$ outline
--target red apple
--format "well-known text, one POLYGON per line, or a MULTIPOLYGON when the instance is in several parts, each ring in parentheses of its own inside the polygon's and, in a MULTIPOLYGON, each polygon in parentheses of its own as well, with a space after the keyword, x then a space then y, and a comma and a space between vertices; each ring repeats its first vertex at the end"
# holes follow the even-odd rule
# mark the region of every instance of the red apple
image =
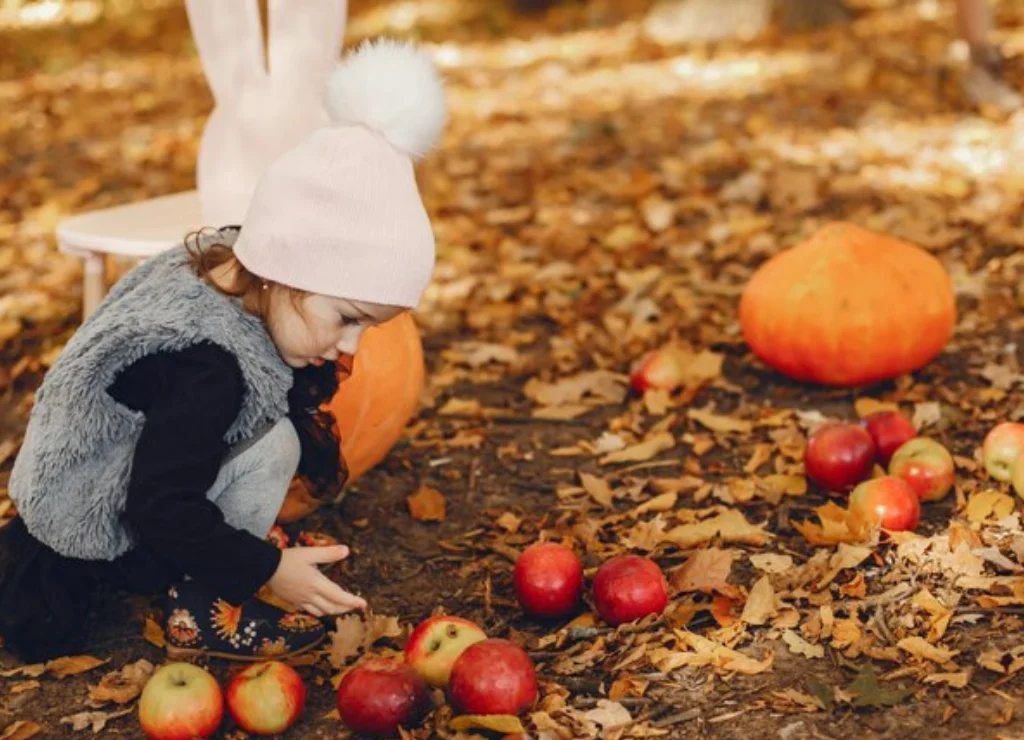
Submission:
POLYGON ((850 496, 849 507, 851 512, 864 521, 875 523, 890 531, 902 531, 915 529, 920 519, 920 500, 912 488, 902 479, 892 476, 882 476, 864 481, 855 487, 850 496))
POLYGON ((878 462, 884 466, 888 465, 894 452, 905 442, 917 436, 917 431, 910 419, 900 412, 895 410, 884 410, 869 415, 861 420, 861 424, 868 432, 875 443, 878 462))
POLYGON ((394 659, 373 658, 356 665, 347 672, 338 686, 336 696, 337 706, 342 720, 354 733, 382 737, 397 735, 399 727, 411 727, 419 722, 429 705, 429 689, 421 677, 406 664, 394 659))
POLYGON ((994 479, 1004 482, 1011 480, 1013 464, 1024 450, 1024 424, 1013 422, 1002 422, 991 429, 984 439, 982 451, 984 465, 987 472, 994 479))
POLYGON ((451 700, 456 709, 464 714, 483 715, 499 714, 506 715, 515 715, 531 706, 538 698, 538 685, 532 660, 522 647, 508 640, 490 637, 467 648, 453 666, 448 689, 451 700))
POLYGON ((933 439, 925 437, 917 437, 906 442, 894 453, 889 465, 888 473, 905 481, 918 496, 920 501, 933 501, 940 500, 948 494, 954 483, 954 464, 952 456, 944 446, 933 439))
POLYGON ((806 475, 821 487, 834 492, 846 492, 869 476, 873 468, 877 452, 874 441, 866 429, 859 425, 842 422, 828 422, 815 430, 809 438, 804 457, 806 475))
POLYGON ((535 617, 548 618, 558 618, 567 615, 578 605, 583 586, 583 571, 579 558, 570 548, 551 542, 538 542, 525 549, 516 561, 514 572, 514 586, 518 602, 525 612, 535 617))
POLYGON ((666 580, 660 568, 653 560, 632 554, 625 554, 611 558, 599 567, 594 577, 592 586, 595 605, 601 619, 613 626, 636 620, 651 614, 659 614, 665 609, 668 599, 668 588, 666 580))
POLYGON ((630 385, 637 393, 642 393, 649 389, 661 389, 669 391, 673 390, 683 382, 687 359, 678 348, 667 346, 649 352, 642 356, 633 366, 630 371, 630 385))
POLYGON ((301 676, 290 666, 277 660, 252 664, 235 675, 228 684, 226 691, 227 707, 232 717, 239 727, 249 733, 259 735, 270 735, 283 732, 297 720, 305 706, 306 688, 301 676))
POLYGON ((216 680, 210 673, 199 666, 183 662, 172 662, 162 666, 153 673, 145 685, 139 701, 139 717, 142 730, 149 740, 190 740, 210 737, 217 731, 223 716, 224 700, 222 691, 216 680))
POLYGON ((451 616, 434 616, 420 623, 412 632, 404 648, 405 661, 428 683, 435 687, 443 687, 447 685, 452 665, 465 649, 477 642, 484 640, 487 636, 483 630, 473 622, 463 618, 451 616))

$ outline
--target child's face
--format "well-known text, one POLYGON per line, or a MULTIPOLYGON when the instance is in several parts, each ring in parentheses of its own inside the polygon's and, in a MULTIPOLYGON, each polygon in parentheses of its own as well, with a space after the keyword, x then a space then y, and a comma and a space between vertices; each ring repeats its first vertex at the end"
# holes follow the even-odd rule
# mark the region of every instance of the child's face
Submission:
POLYGON ((401 307, 377 304, 318 295, 310 295, 294 302, 287 294, 277 293, 271 299, 268 325, 269 331, 284 361, 293 368, 337 360, 340 355, 354 355, 362 333, 366 328, 393 318, 405 310, 401 307))

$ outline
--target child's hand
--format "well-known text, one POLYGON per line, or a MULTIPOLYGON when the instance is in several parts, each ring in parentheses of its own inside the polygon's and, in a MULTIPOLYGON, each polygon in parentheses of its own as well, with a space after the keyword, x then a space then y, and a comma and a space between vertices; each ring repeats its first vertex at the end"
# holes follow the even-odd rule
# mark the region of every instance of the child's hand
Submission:
POLYGON ((296 547, 283 550, 278 568, 267 583, 275 595, 315 616, 338 614, 365 607, 365 600, 345 591, 316 568, 318 564, 335 562, 348 556, 350 550, 344 545, 318 547, 296 547))

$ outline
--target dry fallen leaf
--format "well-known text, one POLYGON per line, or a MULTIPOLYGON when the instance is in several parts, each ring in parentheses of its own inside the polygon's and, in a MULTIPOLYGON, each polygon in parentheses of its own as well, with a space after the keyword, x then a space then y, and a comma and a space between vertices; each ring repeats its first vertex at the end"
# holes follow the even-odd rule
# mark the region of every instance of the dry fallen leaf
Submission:
POLYGON ((154 671, 153 664, 144 659, 125 665, 122 669, 109 673, 103 677, 98 685, 89 687, 88 706, 98 707, 108 702, 123 704, 133 700, 140 695, 147 681, 154 671))
POLYGON ((1012 675, 1024 669, 1024 645, 1019 645, 1007 651, 991 650, 983 652, 976 660, 979 665, 994 672, 1007 675, 1012 675))
POLYGON ((766 544, 770 536, 762 527, 750 524, 744 517, 742 513, 734 509, 729 509, 721 514, 694 524, 681 525, 670 530, 664 534, 664 540, 672 543, 681 549, 690 549, 706 543, 717 537, 728 543, 741 543, 755 545, 766 544))
POLYGON ((506 531, 512 534, 516 533, 522 524, 522 519, 511 512, 506 511, 494 521, 496 524, 506 531))
POLYGON ((862 419, 874 413, 885 411, 900 411, 898 404, 880 401, 869 397, 858 397, 854 403, 854 410, 857 416, 862 419))
POLYGON ((61 678, 86 672, 106 663, 109 662, 109 659, 104 660, 88 655, 77 655, 58 658, 48 662, 46 668, 48 672, 58 678, 61 678))
POLYGON ((762 495, 767 498, 771 496, 770 500, 775 501, 786 495, 793 496, 801 496, 807 493, 807 477, 802 475, 790 475, 774 474, 761 477, 756 479, 757 487, 763 491, 762 495))
POLYGON ((927 588, 925 586, 915 594, 912 600, 913 605, 928 612, 931 619, 927 640, 933 644, 943 637, 953 615, 954 611, 941 603, 927 588))
POLYGON ((766 657, 760 661, 695 633, 675 630, 675 634, 681 645, 690 648, 693 652, 672 650, 665 648, 655 648, 649 651, 648 659, 662 672, 670 672, 684 665, 711 665, 724 672, 737 672, 747 675, 755 675, 770 669, 774 661, 774 653, 769 651, 766 657))
POLYGON ((685 383, 690 386, 713 380, 722 376, 722 368, 725 356, 721 354, 706 349, 699 352, 685 368, 684 373, 685 383))
POLYGON ((0 677, 8 678, 21 675, 26 677, 35 678, 43 675, 47 670, 47 665, 43 663, 35 663, 26 665, 0 672, 0 677))
POLYGON ((616 679, 609 688, 608 693, 608 697, 614 701, 628 697, 643 697, 651 683, 648 679, 628 677, 616 679))
POLYGON ((942 419, 941 406, 938 402, 925 402, 916 404, 912 420, 913 426, 920 432, 926 428, 936 424, 942 419))
POLYGON ((666 525, 665 520, 659 515, 648 521, 639 522, 620 536, 623 546, 644 551, 651 551, 657 548, 665 539, 664 529, 666 525))
POLYGON ((848 598, 861 599, 865 598, 867 591, 867 586, 863 572, 857 572, 852 580, 841 585, 839 589, 840 594, 848 598))
POLYGON ((652 389, 645 390, 642 398, 646 411, 653 416, 662 416, 667 413, 671 405, 670 395, 668 391, 664 389, 652 389))
POLYGON ((989 518, 1000 519, 1010 514, 1014 509, 1014 500, 1006 494, 995 490, 978 492, 969 498, 964 513, 970 523, 979 524, 989 518))
POLYGON ((749 562, 757 569, 769 573, 775 574, 788 572, 793 568, 794 564, 792 556, 783 554, 771 553, 758 553, 749 555, 749 562))
POLYGON ((661 453, 674 447, 676 443, 675 439, 670 432, 662 431, 652 435, 642 442, 608 454, 598 461, 602 465, 627 462, 641 462, 649 460, 661 453))
POLYGON ((523 387, 524 394, 533 401, 542 406, 559 406, 569 404, 578 404, 585 398, 591 398, 603 403, 621 403, 627 395, 629 379, 628 375, 602 371, 585 372, 550 383, 532 377, 523 387))
POLYGON ((837 619, 832 626, 831 641, 832 646, 838 649, 842 649, 850 646, 858 642, 862 638, 861 624, 854 618, 847 619, 837 619))
POLYGON ((727 433, 733 432, 746 434, 751 432, 753 428, 753 424, 751 422, 726 416, 719 415, 706 411, 694 409, 688 409, 687 415, 712 431, 727 433))
POLYGON ((446 513, 445 508, 445 500, 441 492, 427 485, 421 485, 417 491, 407 497, 407 503, 411 516, 418 521, 444 521, 446 513))
POLYGON ((524 733, 525 729, 520 719, 514 715, 472 715, 466 714, 453 717, 449 722, 449 727, 457 732, 461 732, 473 729, 482 729, 505 734, 524 733))
POLYGON ((933 645, 923 638, 918 636, 905 637, 897 643, 898 647, 916 657, 922 658, 940 664, 948 663, 954 657, 961 652, 957 650, 951 650, 933 645))
POLYGON ((785 630, 782 634, 782 639, 793 653, 803 655, 810 658, 823 658, 825 653, 823 645, 817 644, 813 644, 807 641, 796 632, 792 630, 785 630))
POLYGON ((633 518, 649 512, 663 512, 671 510, 675 507, 678 499, 678 494, 673 492, 669 492, 660 494, 645 502, 639 505, 632 510, 626 513, 626 518, 633 518))
POLYGON ((41 687, 41 683, 36 680, 31 680, 27 681, 17 682, 10 686, 10 694, 17 694, 35 690, 41 687))
POLYGON ((778 608, 778 601, 768 575, 764 575, 752 587, 745 604, 740 618, 743 623, 754 625, 763 625, 775 614, 778 608))
POLYGON ((109 721, 126 715, 135 711, 135 707, 129 707, 124 709, 112 712, 103 712, 99 711, 79 713, 61 718, 60 724, 70 724, 73 730, 78 731, 89 729, 94 733, 98 733, 104 729, 109 721))
POLYGON ((166 637, 162 626, 151 616, 147 616, 144 625, 143 636, 146 641, 159 648, 164 648, 166 645, 166 637))
POLYGON ((43 729, 43 727, 34 722, 21 720, 18 720, 7 726, 0 736, 0 740, 28 740, 37 736, 43 729))
POLYGON ((538 419, 559 420, 569 420, 574 419, 592 410, 594 406, 579 404, 564 404, 564 405, 540 407, 531 412, 531 416, 538 419))
POLYGON ((365 645, 369 646, 375 643, 382 638, 396 638, 402 636, 403 630, 400 624, 397 617, 368 613, 367 618, 365 641, 365 645))
POLYGON ((328 651, 329 662, 336 669, 340 669, 353 657, 370 648, 382 638, 392 639, 400 637, 404 631, 396 616, 379 615, 368 611, 362 616, 354 613, 335 618, 336 629, 331 632, 331 645, 328 651))
POLYGON ((502 364, 517 364, 521 359, 519 353, 515 348, 500 344, 468 341, 454 344, 443 353, 446 359, 453 359, 456 363, 461 362, 472 368, 480 368, 492 362, 502 364))
POLYGON ((628 709, 616 701, 600 698, 595 708, 584 713, 585 718, 600 726, 602 730, 606 732, 615 728, 627 725, 632 722, 632 717, 628 709))
POLYGON ((934 673, 923 678, 924 683, 942 683, 954 688, 962 688, 966 687, 970 679, 970 671, 964 671, 945 673, 934 673))
POLYGON ((792 688, 772 691, 772 706, 776 711, 791 712, 806 712, 811 713, 821 711, 822 707, 818 699, 808 694, 792 688))
POLYGON ((872 548, 860 546, 852 546, 845 542, 840 542, 835 553, 831 557, 829 561, 829 568, 816 584, 817 589, 822 589, 829 585, 842 570, 857 567, 873 553, 872 548))
POLYGON ((740 598, 742 594, 737 586, 727 583, 734 562, 740 551, 729 549, 707 548, 696 551, 672 576, 671 585, 678 593, 684 593, 697 591, 709 594, 716 592, 735 598, 740 598))
POLYGON ((832 545, 840 543, 849 543, 853 544, 862 543, 868 540, 870 536, 870 531, 863 520, 850 515, 849 511, 840 507, 830 500, 825 504, 814 509, 821 523, 820 525, 808 520, 800 522, 794 520, 792 524, 805 538, 811 545, 832 545))
POLYGON ((351 658, 359 653, 364 644, 366 633, 366 626, 358 614, 349 614, 344 616, 336 618, 336 628, 331 634, 332 643, 328 653, 331 665, 336 669, 340 669, 351 658))
POLYGON ((614 495, 610 486, 606 480, 585 472, 580 472, 579 476, 583 487, 592 498, 603 507, 610 508, 613 506, 614 495))
POLYGON ((438 414, 444 416, 464 416, 477 417, 485 415, 482 405, 478 399, 462 399, 453 397, 446 402, 443 406, 437 409, 438 414))

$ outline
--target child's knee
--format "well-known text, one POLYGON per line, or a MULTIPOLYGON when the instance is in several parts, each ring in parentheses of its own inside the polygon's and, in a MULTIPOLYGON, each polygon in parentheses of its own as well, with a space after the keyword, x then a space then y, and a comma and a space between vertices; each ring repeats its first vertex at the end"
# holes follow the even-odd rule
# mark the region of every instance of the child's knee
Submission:
POLYGON ((300 461, 301 453, 301 447, 299 438, 294 426, 288 417, 284 417, 273 427, 259 446, 263 448, 264 462, 266 466, 268 477, 285 481, 286 487, 296 472, 300 461))

